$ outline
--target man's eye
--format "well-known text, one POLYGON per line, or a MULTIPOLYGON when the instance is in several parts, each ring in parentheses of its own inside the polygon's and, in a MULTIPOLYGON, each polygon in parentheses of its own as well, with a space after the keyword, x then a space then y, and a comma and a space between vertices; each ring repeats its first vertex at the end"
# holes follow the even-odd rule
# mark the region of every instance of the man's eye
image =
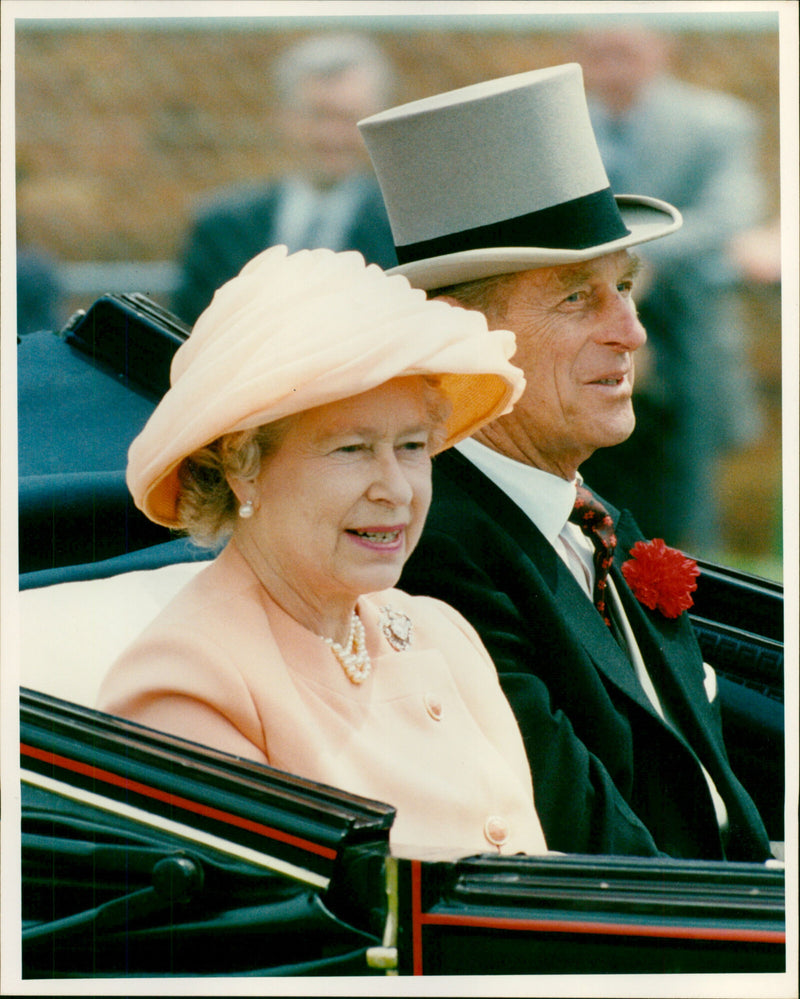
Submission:
POLYGON ((409 441, 400 445, 400 450, 411 452, 423 450, 427 447, 427 441, 409 441))
POLYGON ((364 448, 364 444, 357 443, 356 444, 352 444, 340 446, 335 450, 339 453, 344 453, 349 454, 356 453, 360 451, 364 448))
POLYGON ((627 279, 622 281, 617 285, 618 291, 622 294, 628 295, 632 293, 634 282, 632 279, 627 279))

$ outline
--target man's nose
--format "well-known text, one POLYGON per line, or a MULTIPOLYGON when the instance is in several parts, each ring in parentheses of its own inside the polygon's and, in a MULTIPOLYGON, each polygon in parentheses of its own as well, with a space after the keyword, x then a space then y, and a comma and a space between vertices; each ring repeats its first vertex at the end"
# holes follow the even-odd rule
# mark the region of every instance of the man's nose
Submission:
POLYGON ((636 308, 633 300, 617 293, 608 307, 608 311, 603 325, 602 338, 604 342, 620 349, 632 352, 643 346, 647 339, 646 330, 639 320, 636 308))

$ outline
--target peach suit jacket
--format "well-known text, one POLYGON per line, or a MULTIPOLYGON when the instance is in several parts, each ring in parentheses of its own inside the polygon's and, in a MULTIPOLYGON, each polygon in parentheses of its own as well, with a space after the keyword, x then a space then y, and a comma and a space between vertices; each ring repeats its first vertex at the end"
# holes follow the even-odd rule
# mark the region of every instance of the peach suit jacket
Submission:
POLYGON ((392 848, 434 847, 461 852, 544 853, 546 846, 534 805, 530 772, 519 729, 500 687, 495 668, 475 631, 456 611, 440 601, 389 590, 360 597, 358 604, 374 669, 361 685, 352 684, 324 642, 291 618, 268 595, 232 541, 214 562, 199 573, 167 606, 112 666, 101 686, 97 704, 101 710, 396 807, 397 813, 391 836, 392 848), (412 647, 395 652, 378 626, 379 609, 387 604, 409 616, 414 626, 412 647))

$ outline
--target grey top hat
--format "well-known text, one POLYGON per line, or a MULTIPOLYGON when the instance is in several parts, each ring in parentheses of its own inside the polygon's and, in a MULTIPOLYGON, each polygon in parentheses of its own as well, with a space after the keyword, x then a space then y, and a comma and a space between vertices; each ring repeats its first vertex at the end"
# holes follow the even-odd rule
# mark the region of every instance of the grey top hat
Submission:
POLYGON ((358 125, 371 156, 387 208, 400 265, 389 273, 403 273, 414 286, 431 289, 499 274, 585 260, 664 236, 680 227, 682 218, 675 207, 651 197, 612 194, 591 126, 579 64, 567 64, 489 81, 396 107, 362 120, 358 125))

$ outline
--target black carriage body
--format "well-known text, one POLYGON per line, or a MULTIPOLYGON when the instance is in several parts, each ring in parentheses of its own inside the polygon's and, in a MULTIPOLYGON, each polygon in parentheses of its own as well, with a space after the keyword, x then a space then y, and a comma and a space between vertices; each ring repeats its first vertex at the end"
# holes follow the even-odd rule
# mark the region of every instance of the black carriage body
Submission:
POLYGON ((570 855, 538 857, 479 857, 438 865, 413 860, 402 863, 399 952, 401 973, 417 975, 620 975, 641 974, 772 973, 785 971, 784 870, 755 865, 570 855))
POLYGON ((394 809, 23 689, 21 714, 23 974, 25 978, 253 976, 560 974, 637 973, 781 972, 785 969, 784 876, 781 866, 581 856, 505 857, 491 855, 447 860, 392 857, 387 843, 394 809))
POLYGON ((381 944, 385 905, 382 871, 394 810, 260 765, 230 757, 103 714, 23 689, 21 695, 20 761, 22 784, 22 918, 23 974, 25 978, 337 974, 368 973, 367 951, 381 944))

